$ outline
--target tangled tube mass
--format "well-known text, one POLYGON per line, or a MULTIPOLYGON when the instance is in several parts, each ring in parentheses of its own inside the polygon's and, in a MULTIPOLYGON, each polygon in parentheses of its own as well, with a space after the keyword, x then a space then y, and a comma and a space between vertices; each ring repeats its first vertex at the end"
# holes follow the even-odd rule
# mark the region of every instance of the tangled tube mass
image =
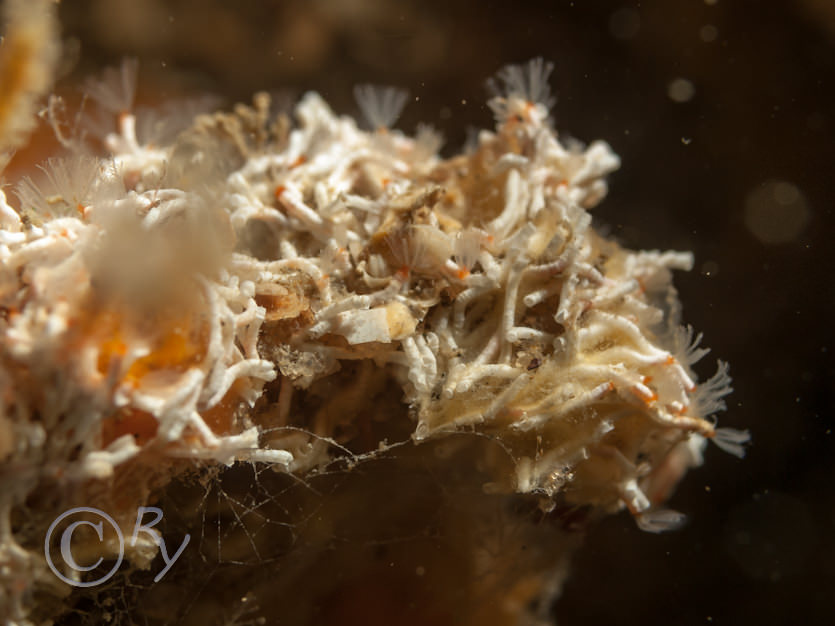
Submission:
MULTIPOLYGON (((682 327, 670 270, 691 268, 692 256, 683 252, 630 252, 593 231, 589 212, 607 193, 605 178, 620 162, 606 143, 560 142, 549 118, 548 64, 539 60, 502 69, 492 87, 496 130, 483 130, 462 155, 440 158, 441 137, 425 126, 412 138, 392 128, 406 99, 399 90, 360 87, 355 95, 372 130, 361 130, 352 118, 336 116, 317 93, 304 95, 291 118, 274 110, 266 93, 230 112, 151 116, 132 110, 134 63, 88 86, 97 103, 98 122, 114 126, 91 141, 81 130, 60 136, 70 155, 49 160, 41 176, 19 182, 15 209, 0 192, 0 515, 0 597, 8 619, 24 623, 33 585, 54 585, 35 537, 16 532, 10 520, 38 490, 60 488, 68 501, 104 501, 127 528, 148 496, 185 470, 249 459, 304 477, 340 457, 358 463, 385 452, 393 443, 368 436, 373 393, 383 380, 399 383, 402 411, 374 415, 373 420, 401 420, 415 445, 469 432, 498 442, 513 471, 487 453, 478 463, 492 472, 488 494, 538 494, 544 511, 558 504, 610 513, 626 507, 643 529, 657 532, 678 525, 680 514, 660 508, 685 470, 699 463, 706 438, 740 456, 748 434, 716 427, 713 418, 730 388, 726 364, 700 385, 690 366, 705 354, 691 328, 682 327), (354 379, 336 376, 352 362, 359 363, 354 379)), ((139 544, 126 557, 142 565, 153 557, 154 548, 139 544)), ((34 517, 48 523, 54 505, 34 517)))

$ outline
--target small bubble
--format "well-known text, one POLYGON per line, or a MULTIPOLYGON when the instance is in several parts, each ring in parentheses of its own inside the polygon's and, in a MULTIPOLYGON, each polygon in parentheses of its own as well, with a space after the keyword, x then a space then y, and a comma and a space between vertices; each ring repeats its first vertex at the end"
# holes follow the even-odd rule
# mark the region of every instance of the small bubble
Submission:
POLYGON ((705 24, 700 28, 699 35, 701 40, 706 43, 711 43, 715 41, 718 37, 718 30, 715 25, 709 24, 705 24))
POLYGON ((680 103, 687 102, 692 99, 695 94, 695 88, 692 82, 683 78, 676 78, 668 84, 668 97, 675 102, 680 103))
POLYGON ((758 498, 756 494, 749 500, 740 502, 729 514, 723 530, 725 550, 741 570, 751 579, 765 581, 801 575, 816 560, 815 546, 818 540, 818 527, 807 502, 788 494, 764 490, 758 498))
POLYGON ((629 8, 623 8, 611 13, 609 20, 609 31, 614 38, 621 40, 628 40, 634 38, 637 34, 640 28, 641 22, 639 13, 635 9, 629 8))
POLYGON ((811 215, 806 199, 799 188, 791 182, 780 180, 768 180, 750 191, 746 198, 744 218, 748 230, 761 242, 767 244, 778 244, 791 242, 797 239, 807 225, 811 215))
POLYGON ((796 203, 800 198, 800 193, 798 188, 794 185, 790 183, 780 181, 775 183, 773 192, 775 200, 782 205, 791 205, 796 203))
POLYGON ((819 112, 815 112, 806 117, 806 125, 809 130, 816 131, 820 131, 825 130, 827 123, 827 119, 825 115, 819 112))

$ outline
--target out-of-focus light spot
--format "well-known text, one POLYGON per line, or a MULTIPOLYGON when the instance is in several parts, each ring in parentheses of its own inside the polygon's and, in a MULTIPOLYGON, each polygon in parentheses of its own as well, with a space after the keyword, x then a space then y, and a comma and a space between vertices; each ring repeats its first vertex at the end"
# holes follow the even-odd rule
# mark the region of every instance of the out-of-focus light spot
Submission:
POLYGON ((676 78, 668 84, 668 97, 675 102, 680 103, 687 102, 692 99, 695 94, 695 88, 692 82, 683 78, 676 78))
POLYGON ((750 191, 745 200, 745 223, 749 231, 763 244, 780 244, 792 242, 802 233, 811 216, 807 201, 798 187, 789 182, 781 180, 768 180, 750 191))
POLYGON ((822 113, 818 112, 814 112, 809 115, 806 119, 806 125, 809 130, 816 131, 821 131, 826 129, 827 124, 827 120, 826 116, 822 113))
POLYGON ((718 30, 715 25, 710 24, 706 24, 700 28, 699 35, 701 40, 706 43, 712 43, 717 39, 718 35, 718 30))
POLYGON ((640 16, 637 10, 630 8, 623 8, 611 13, 609 20, 609 31, 614 38, 621 40, 628 40, 634 38, 637 34, 640 28, 641 23, 640 16))
POLYGON ((705 0, 705 4, 709 6, 713 6, 717 4, 718 2, 718 0, 705 0))
POLYGON ((792 496, 777 492, 766 492, 736 506, 731 512, 724 528, 724 542, 727 552, 746 575, 752 579, 776 581, 781 579, 801 574, 815 558, 815 546, 819 536, 818 527, 806 503, 792 496))

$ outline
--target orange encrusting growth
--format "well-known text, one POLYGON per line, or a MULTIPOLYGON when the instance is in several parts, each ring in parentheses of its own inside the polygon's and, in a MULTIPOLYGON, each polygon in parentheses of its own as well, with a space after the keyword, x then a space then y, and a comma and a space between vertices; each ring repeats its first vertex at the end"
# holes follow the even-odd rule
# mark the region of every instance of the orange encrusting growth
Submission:
MULTIPOLYGON (((193 320, 164 320, 162 327, 151 341, 149 353, 132 362, 120 380, 131 387, 138 388, 149 374, 160 372, 181 373, 199 364, 205 356, 208 343, 208 330, 204 325, 195 330, 193 320)), ((68 351, 73 352, 89 344, 97 345, 96 369, 101 376, 117 375, 121 370, 121 362, 127 355, 131 337, 143 336, 136 318, 113 308, 106 308, 92 301, 89 308, 96 311, 70 324, 75 331, 68 344, 68 351)), ((106 446, 125 434, 132 434, 140 447, 157 436, 158 420, 151 413, 130 407, 125 407, 103 420, 101 429, 102 445, 106 446)), ((231 416, 239 396, 234 386, 217 406, 207 412, 209 426, 217 433, 229 433, 233 424, 231 416)))
MULTIPOLYGON (((149 373, 165 371, 182 372, 199 363, 205 354, 207 341, 206 331, 195 333, 182 325, 175 325, 154 340, 150 354, 133 361, 122 381, 133 387, 138 387, 149 373)), ((133 435, 137 444, 141 446, 153 439, 157 435, 158 421, 151 413, 126 406, 110 417, 103 420, 101 434, 104 447, 126 434, 133 435)), ((106 375, 112 366, 127 354, 127 346, 121 329, 123 319, 116 313, 110 311, 93 316, 96 321, 94 336, 105 336, 99 345, 97 368, 100 374, 106 375)), ((209 410, 204 417, 212 430, 220 434, 229 432, 233 424, 232 414, 238 394, 231 390, 217 406, 209 410)))
POLYGON ((142 446, 156 436, 158 423, 154 416, 144 411, 128 407, 121 409, 111 416, 102 421, 102 447, 106 447, 115 440, 127 434, 133 435, 137 445, 142 446))
POLYGON ((242 381, 238 378, 235 382, 219 402, 214 406, 199 413, 206 424, 216 435, 221 436, 232 433, 235 425, 235 412, 241 405, 242 401, 240 392, 243 385, 242 381))
POLYGON ((195 333, 184 326, 176 325, 156 340, 150 354, 135 360, 126 374, 125 381, 137 387, 144 377, 153 371, 170 370, 178 372, 184 372, 190 367, 199 364, 205 354, 207 343, 206 331, 195 333))
POLYGON ((99 354, 97 360, 97 369, 103 376, 108 374, 111 363, 124 357, 127 351, 127 347, 117 330, 114 334, 109 337, 101 344, 99 354))
POLYGON ((102 376, 108 375, 112 363, 117 362, 127 354, 127 345, 124 340, 121 330, 120 316, 112 311, 101 311, 84 319, 79 326, 79 337, 71 344, 84 344, 92 338, 95 342, 99 337, 103 337, 99 344, 99 351, 97 361, 97 369, 102 376))
MULTIPOLYGON (((182 372, 200 363, 204 356, 207 348, 207 330, 203 328, 196 332, 186 324, 176 323, 157 335, 148 354, 137 359, 132 363, 124 377, 123 381, 133 386, 138 386, 144 377, 152 372, 165 370, 182 372)), ((128 348, 123 330, 124 317, 113 311, 107 311, 92 315, 82 329, 82 341, 91 339, 100 341, 97 368, 100 374, 107 375, 112 363, 126 356, 128 348)))

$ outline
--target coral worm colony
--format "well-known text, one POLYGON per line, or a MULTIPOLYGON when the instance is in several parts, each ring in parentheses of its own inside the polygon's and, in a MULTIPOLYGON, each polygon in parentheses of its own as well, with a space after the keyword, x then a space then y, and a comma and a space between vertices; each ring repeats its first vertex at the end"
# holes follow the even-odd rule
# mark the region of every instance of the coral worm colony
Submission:
MULTIPOLYGON (((305 94, 295 109, 295 121, 273 112, 264 93, 230 113, 199 114, 174 131, 144 122, 132 109, 132 64, 88 90, 116 129, 100 137, 104 152, 97 157, 79 135, 61 137, 72 154, 47 162, 40 180, 25 179, 16 186, 17 210, 0 194, 0 403, 0 602, 5 620, 25 624, 36 593, 61 595, 41 553, 43 530, 63 507, 78 503, 105 508, 128 530, 137 508, 177 476, 247 459, 305 478, 341 462, 372 465, 397 445, 405 460, 426 451, 436 465, 453 464, 477 477, 475 500, 505 502, 532 494, 543 513, 630 511, 648 531, 674 526, 679 515, 659 508, 686 467, 698 464, 705 437, 740 455, 745 435, 715 427, 709 417, 722 408, 729 380, 723 363, 713 378, 698 386, 690 366, 706 352, 680 323, 670 270, 690 268, 689 253, 628 251, 593 232, 588 211, 606 195, 605 176, 619 165, 606 143, 562 144, 549 121, 548 65, 538 61, 501 71, 490 103, 497 130, 481 132, 471 151, 446 160, 438 157, 439 136, 425 127, 413 138, 391 128, 405 99, 399 92, 361 88, 356 94, 373 130, 363 132, 353 119, 336 116, 316 93, 305 94), (493 443, 459 454, 434 444, 461 441, 459 434, 493 443)), ((530 599, 556 593, 556 563, 541 567, 525 592, 514 586, 502 608, 512 623, 528 614, 530 599)), ((140 543, 125 556, 136 567, 147 566, 155 550, 140 543)))

